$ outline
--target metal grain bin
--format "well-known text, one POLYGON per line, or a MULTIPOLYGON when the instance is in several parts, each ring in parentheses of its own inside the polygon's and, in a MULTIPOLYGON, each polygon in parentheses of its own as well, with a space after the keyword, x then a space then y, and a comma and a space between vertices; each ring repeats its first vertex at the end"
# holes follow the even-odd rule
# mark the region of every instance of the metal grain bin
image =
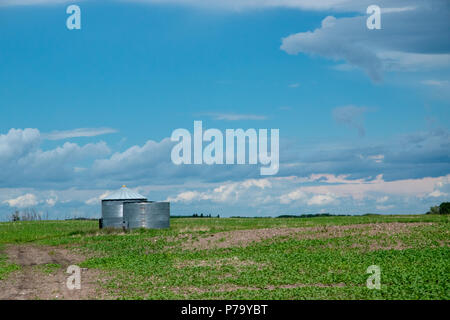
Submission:
POLYGON ((116 228, 123 228, 123 202, 139 202, 147 200, 145 197, 129 189, 125 186, 121 186, 123 187, 102 200, 102 227, 105 228, 109 227, 116 228))
POLYGON ((125 227, 130 229, 143 228, 155 229, 170 228, 170 206, 169 202, 156 202, 142 201, 140 202, 125 202, 123 206, 123 210, 125 225, 125 227))

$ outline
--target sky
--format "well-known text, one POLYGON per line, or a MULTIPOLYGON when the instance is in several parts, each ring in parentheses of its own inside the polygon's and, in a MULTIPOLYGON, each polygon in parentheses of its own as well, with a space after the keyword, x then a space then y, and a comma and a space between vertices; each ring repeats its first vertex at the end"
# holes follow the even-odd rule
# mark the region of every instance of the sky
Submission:
POLYGON ((15 210, 34 210, 55 219, 74 217, 101 217, 100 200, 124 184, 152 200, 171 202, 171 215, 186 215, 198 213, 226 216, 270 216, 327 212, 337 214, 395 214, 424 213, 432 206, 450 200, 450 3, 445 0, 323 0, 173 0, 89 1, 39 0, 0 0, 0 220, 7 220, 15 210), (179 127, 192 132, 195 120, 202 121, 204 129, 280 129, 280 167, 277 175, 261 176, 260 165, 175 165, 171 160, 171 133, 179 127), (368 5, 381 6, 381 30, 369 30, 366 25, 368 5), (77 4, 81 11, 81 29, 68 30, 66 7, 77 4))

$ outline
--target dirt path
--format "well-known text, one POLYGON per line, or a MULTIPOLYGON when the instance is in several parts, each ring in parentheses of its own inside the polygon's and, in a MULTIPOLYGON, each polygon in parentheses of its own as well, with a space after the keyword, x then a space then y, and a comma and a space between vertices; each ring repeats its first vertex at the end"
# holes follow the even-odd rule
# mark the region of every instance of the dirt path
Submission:
POLYGON ((52 247, 28 245, 11 245, 6 247, 5 253, 8 255, 10 262, 20 265, 21 269, 12 273, 5 279, 0 281, 0 299, 26 300, 31 299, 101 299, 106 297, 98 282, 102 280, 99 272, 91 269, 81 269, 81 289, 77 290, 69 290, 66 285, 67 280, 70 275, 66 273, 68 265, 76 265, 85 260, 83 256, 74 253, 66 249, 56 247, 52 247))

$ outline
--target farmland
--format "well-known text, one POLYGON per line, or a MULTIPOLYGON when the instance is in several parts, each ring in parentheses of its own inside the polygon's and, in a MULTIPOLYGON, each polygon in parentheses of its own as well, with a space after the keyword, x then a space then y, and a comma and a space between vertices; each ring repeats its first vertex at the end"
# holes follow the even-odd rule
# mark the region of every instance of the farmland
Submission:
POLYGON ((450 218, 444 215, 404 215, 390 216, 369 215, 365 216, 298 218, 172 218, 169 230, 137 230, 130 232, 119 230, 99 230, 96 221, 40 221, 0 223, 0 299, 450 299, 450 265, 450 218), (69 291, 65 286, 67 266, 73 264, 81 267, 82 290, 69 291), (366 288, 367 268, 372 265, 381 267, 381 290, 366 288))

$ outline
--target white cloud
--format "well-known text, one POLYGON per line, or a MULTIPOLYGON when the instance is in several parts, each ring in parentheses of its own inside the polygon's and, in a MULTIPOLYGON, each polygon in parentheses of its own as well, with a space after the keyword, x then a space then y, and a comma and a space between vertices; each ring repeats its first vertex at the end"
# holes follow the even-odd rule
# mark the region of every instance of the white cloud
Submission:
POLYGON ((380 154, 379 155, 375 155, 369 156, 366 158, 372 160, 377 163, 382 163, 385 157, 384 155, 380 154))
POLYGON ((117 131, 116 129, 108 128, 76 128, 78 129, 59 131, 54 131, 49 133, 45 133, 41 134, 42 139, 55 140, 59 140, 78 137, 92 137, 105 134, 116 133, 117 131))
POLYGON ((377 201, 375 202, 380 203, 384 203, 389 200, 389 197, 388 196, 384 196, 375 200, 377 201))
POLYGON ((332 203, 334 200, 335 202, 335 197, 331 194, 318 194, 320 195, 316 195, 311 198, 307 200, 307 204, 311 206, 314 205, 326 205, 332 203))
POLYGON ((167 198, 167 201, 174 202, 190 202, 194 200, 198 201, 201 200, 209 200, 210 198, 205 194, 195 191, 186 191, 180 193, 174 197, 171 197, 167 198))
POLYGON ((253 198, 256 198, 258 194, 258 190, 270 189, 273 186, 269 178, 265 178, 263 179, 250 179, 239 182, 233 182, 221 184, 211 190, 201 191, 191 190, 182 192, 174 196, 167 198, 167 201, 176 202, 181 202, 204 201, 206 200, 218 203, 235 203, 242 199, 242 197, 248 197, 251 193, 253 198))
POLYGON ((294 201, 302 199, 306 199, 307 197, 306 193, 298 189, 293 191, 288 193, 289 194, 281 195, 279 198, 279 200, 281 204, 288 204, 294 201))
POLYGON ((57 202, 57 198, 55 197, 56 198, 52 198, 46 199, 46 201, 47 205, 51 207, 55 206, 55 205, 57 202))
POLYGON ((5 200, 2 202, 8 204, 10 207, 23 208, 31 207, 36 205, 39 203, 36 196, 33 194, 30 193, 23 195, 13 199, 5 200))
POLYGON ((39 130, 35 129, 28 128, 23 130, 21 129, 13 129, 8 130, 10 131, 6 134, 0 134, 0 164, 2 160, 7 161, 20 158, 28 153, 37 149, 40 143, 40 135, 39 130))
POLYGON ((332 193, 339 197, 351 197, 355 199, 362 199, 370 193, 388 194, 392 195, 409 196, 422 197, 431 192, 432 192, 439 183, 446 180, 449 176, 433 178, 429 177, 418 179, 408 179, 392 181, 384 181, 381 174, 374 179, 364 182, 360 182, 335 185, 309 186, 300 188, 301 191, 317 194, 325 194, 332 193))
POLYGON ((292 207, 313 206, 323 206, 336 205, 341 200, 345 200, 347 204, 353 201, 359 202, 371 201, 375 198, 377 206, 382 210, 393 207, 392 203, 386 204, 392 197, 409 198, 413 197, 419 201, 423 197, 427 196, 438 187, 442 187, 448 184, 450 175, 444 177, 400 180, 396 181, 384 181, 381 174, 372 180, 354 179, 347 179, 343 176, 335 176, 331 174, 315 174, 308 177, 274 177, 262 179, 257 184, 258 179, 246 180, 239 182, 222 183, 216 187, 198 188, 181 191, 175 195, 167 198, 167 200, 176 203, 198 203, 207 202, 231 204, 254 207, 258 207, 264 204, 273 205, 277 203, 281 205, 278 210, 284 206, 292 207), (317 185, 307 185, 312 183, 317 185))
POLYGON ((441 197, 446 196, 449 194, 439 191, 441 190, 435 190, 427 195, 429 196, 427 197, 441 197))
POLYGON ((110 154, 110 150, 105 142, 91 143, 80 146, 78 144, 67 142, 62 145, 50 150, 42 150, 40 147, 42 140, 39 130, 27 128, 28 129, 12 129, 6 134, 0 134, 0 165, 2 169, 0 172, 0 185, 8 185, 6 186, 18 185, 23 186, 37 181, 41 184, 48 181, 53 181, 70 180, 78 171, 71 166, 77 162, 100 157, 110 154))
POLYGON ((101 201, 102 200, 107 197, 107 196, 113 192, 114 191, 108 191, 101 193, 98 197, 94 197, 90 198, 84 202, 86 203, 84 204, 91 205, 98 205, 101 201))
POLYGON ((391 145, 381 144, 372 148, 350 147, 331 143, 307 146, 303 149, 297 145, 290 145, 285 154, 285 163, 298 165, 281 167, 280 176, 260 179, 259 172, 250 166, 176 166, 171 163, 170 151, 173 144, 168 138, 158 142, 149 140, 145 144, 133 146, 122 152, 117 152, 111 155, 109 147, 103 142, 81 145, 68 142, 46 150, 41 149, 42 137, 37 129, 14 129, 0 136, 0 167, 0 203, 5 213, 10 201, 26 194, 33 194, 38 199, 44 199, 36 204, 44 206, 53 212, 68 207, 82 206, 83 210, 97 214, 102 194, 123 184, 145 187, 152 200, 170 199, 177 208, 217 207, 227 210, 233 206, 247 212, 268 212, 275 214, 307 209, 333 211, 342 209, 337 204, 354 205, 353 212, 359 212, 359 202, 369 206, 366 212, 370 212, 376 205, 395 205, 397 210, 406 208, 402 201, 407 198, 413 211, 433 205, 450 193, 450 176, 441 176, 448 172, 448 131, 438 128, 431 132, 422 132, 401 136, 397 143, 391 145), (375 202, 386 197, 390 200, 385 202, 375 202), (385 173, 374 178, 379 171, 385 173), (416 177, 409 179, 412 171, 416 177), (48 189, 56 189, 54 194, 48 189))
POLYGON ((447 40, 449 36, 448 21, 448 4, 440 0, 432 0, 428 2, 415 1, 406 6, 400 6, 396 8, 386 8, 382 16, 382 30, 369 30, 365 27, 367 15, 363 15, 351 17, 337 18, 330 16, 323 19, 321 27, 313 31, 303 31, 284 37, 280 48, 289 54, 295 55, 301 53, 321 56, 339 63, 335 68, 348 71, 351 66, 362 69, 375 81, 381 81, 383 77, 383 71, 419 71, 437 69, 450 66, 450 48, 447 40))

